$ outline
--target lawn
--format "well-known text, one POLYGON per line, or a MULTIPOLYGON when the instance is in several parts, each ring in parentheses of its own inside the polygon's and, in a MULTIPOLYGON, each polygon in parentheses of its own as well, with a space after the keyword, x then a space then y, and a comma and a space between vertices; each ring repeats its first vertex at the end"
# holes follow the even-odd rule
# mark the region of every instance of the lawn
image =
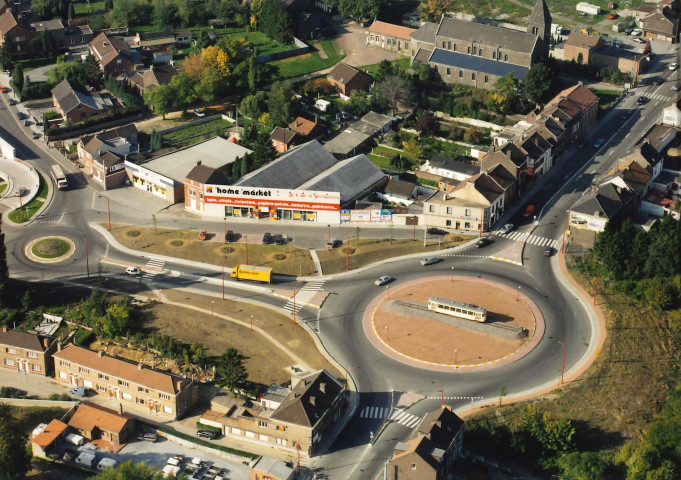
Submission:
POLYGON ((613 90, 595 90, 594 93, 599 99, 599 107, 602 109, 607 107, 621 96, 621 92, 613 90))
MULTIPOLYGON (((394 60, 389 63, 396 67, 400 70, 405 71, 410 68, 410 59, 407 57, 398 60, 394 60)), ((377 73, 380 63, 375 63, 377 64, 372 64, 359 67, 364 71, 368 73, 373 76, 377 73)))
POLYGON ((9 220, 15 223, 23 223, 28 221, 42 206, 48 194, 48 185, 40 175, 41 188, 36 197, 27 204, 24 204, 21 212, 17 209, 12 211, 8 214, 9 220))
POLYGON ((233 125, 230 121, 220 118, 203 124, 191 126, 162 135, 164 140, 175 142, 191 138, 194 140, 199 141, 203 139, 203 136, 213 136, 218 132, 222 133, 233 125), (197 137, 195 139, 191 137, 197 137))
POLYGON ((276 72, 273 77, 273 81, 280 80, 284 80, 326 69, 338 63, 344 56, 337 53, 331 41, 327 40, 322 40, 320 43, 329 58, 321 59, 317 51, 303 55, 281 60, 270 62, 267 64, 275 68, 276 72))
POLYGON ((87 15, 95 12, 96 11, 105 11, 105 1, 91 2, 87 2, 82 2, 74 3, 74 11, 76 15, 87 15))
POLYGON ((254 48, 257 48, 258 55, 263 55, 290 50, 297 47, 292 44, 283 44, 275 41, 260 32, 254 31, 247 32, 245 31, 238 31, 230 33, 228 32, 223 36, 230 36, 240 38, 244 38, 253 44, 254 48))
POLYGON ((3 183, 1 184, 0 185, 0 196, 4 193, 7 188, 8 184, 7 183, 3 183))
MULTIPOLYGON (((444 248, 451 248, 475 237, 474 236, 458 235, 449 234, 445 237, 429 236, 426 247, 424 247, 423 236, 423 230, 419 229, 415 231, 416 240, 400 239, 362 239, 360 229, 360 239, 350 238, 350 252, 349 259, 350 269, 355 269, 382 260, 399 256, 423 252, 432 252, 444 248)), ((322 266, 323 275, 340 273, 347 270, 347 239, 342 239, 343 246, 330 250, 317 250, 317 254, 322 266)), ((391 234, 386 231, 387 236, 391 234)))

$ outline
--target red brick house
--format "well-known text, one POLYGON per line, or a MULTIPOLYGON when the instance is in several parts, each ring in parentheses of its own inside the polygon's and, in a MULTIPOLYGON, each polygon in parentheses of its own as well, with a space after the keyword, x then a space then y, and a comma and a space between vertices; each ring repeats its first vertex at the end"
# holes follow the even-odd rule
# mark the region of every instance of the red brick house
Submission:
POLYGON ((17 52, 21 53, 28 49, 29 44, 33 37, 33 34, 30 25, 20 19, 10 10, 6 10, 0 17, 0 46, 1 48, 6 35, 15 47, 17 52))
POLYGON ((101 33, 89 43, 89 48, 90 52, 98 61, 102 70, 105 74, 117 75, 127 71, 130 71, 145 67, 144 66, 140 56, 135 50, 131 50, 129 46, 122 40, 107 36, 105 33, 101 33))
POLYGON ((337 64, 333 70, 327 75, 327 79, 330 84, 337 89, 344 101, 348 99, 352 91, 357 90, 368 92, 374 79, 370 75, 342 62, 337 64))
POLYGON ((270 139, 274 148, 281 153, 287 152, 290 148, 298 143, 299 137, 294 131, 288 129, 282 128, 277 126, 270 134, 270 139))

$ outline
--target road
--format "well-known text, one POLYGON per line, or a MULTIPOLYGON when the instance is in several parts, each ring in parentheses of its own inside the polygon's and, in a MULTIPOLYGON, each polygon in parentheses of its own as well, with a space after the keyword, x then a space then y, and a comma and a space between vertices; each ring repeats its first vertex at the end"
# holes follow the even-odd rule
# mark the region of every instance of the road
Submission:
MULTIPOLYGON (((326 279, 325 290, 332 292, 321 312, 319 336, 329 354, 348 370, 360 394, 357 413, 366 407, 390 408, 393 391, 415 393, 429 397, 409 409, 409 414, 418 417, 438 406, 440 384, 447 404, 457 408, 471 404, 470 398, 483 398, 485 402, 497 400, 503 387, 509 396, 554 383, 560 376, 563 351, 556 341, 561 340, 567 347, 567 371, 578 364, 588 352, 594 334, 587 311, 555 274, 557 260, 544 258, 542 247, 527 244, 522 267, 478 257, 446 257, 444 261, 425 269, 414 259, 401 260, 363 270, 348 276, 340 275, 326 279), (515 363, 487 371, 447 373, 432 372, 409 366, 385 356, 373 347, 364 334, 361 324, 362 312, 379 292, 372 280, 385 273, 396 278, 396 285, 431 274, 448 275, 454 266, 458 275, 477 276, 515 288, 519 286, 539 306, 547 320, 545 336, 536 349, 515 363)), ((45 212, 29 226, 19 227, 4 223, 9 267, 13 276, 31 280, 68 278, 83 275, 89 262, 91 273, 102 258, 130 264, 142 264, 140 255, 110 249, 103 236, 93 232, 88 222, 105 222, 107 203, 76 169, 29 138, 2 96, 0 103, 0 121, 10 142, 17 148, 17 155, 45 173, 57 159, 70 172, 69 181, 74 187, 66 192, 57 192, 45 212), (23 250, 29 241, 44 234, 69 236, 77 245, 77 253, 67 261, 49 265, 35 264, 24 257, 23 250)), ((671 80, 661 84, 636 88, 636 96, 625 97, 590 133, 584 150, 570 149, 549 173, 524 199, 540 207, 539 219, 533 234, 560 240, 567 208, 597 179, 621 158, 632 151, 636 142, 657 120, 662 106, 674 95, 671 80), (607 140, 599 150, 590 146, 597 137, 607 140), (642 94, 652 100, 639 108, 635 102, 642 94), (624 111, 632 113, 627 119, 620 118, 624 111)), ((378 431, 384 418, 363 418, 355 414, 328 454, 310 460, 331 478, 362 478, 361 468, 377 474, 392 454, 395 444, 406 439, 411 430, 397 422, 390 425, 372 447, 369 442, 370 434, 378 431)), ((338 239, 355 232, 352 228, 309 226, 287 226, 287 233, 303 246, 322 246, 329 235, 338 239)), ((112 203, 112 213, 118 223, 137 223, 150 214, 135 205, 112 203)), ((206 276, 218 276, 216 268, 169 261, 163 268, 206 276)), ((158 286, 199 288, 195 280, 162 275, 154 276, 153 283, 158 286)), ((186 227, 197 225, 197 220, 159 214, 159 226, 186 227)), ((494 243, 485 249, 485 254, 491 255, 506 248, 513 240, 496 236, 494 243)), ((657 61, 645 79, 655 76, 668 80, 674 74, 664 69, 664 63, 657 61)), ((239 224, 242 233, 262 233, 273 228, 271 224, 239 224)), ((281 310, 285 301, 266 295, 259 295, 257 301, 281 310)), ((386 229, 362 228, 362 236, 386 236, 386 229)), ((219 295, 218 286, 200 283, 201 293, 219 295)), ((529 231, 535 225, 513 217, 521 232, 529 231)), ((413 230, 394 228, 394 237, 411 237, 413 230)), ((298 317, 310 321, 316 313, 303 308, 298 317)), ((202 222, 221 232, 223 222, 202 222)), ((240 294, 229 282, 228 293, 240 294)), ((112 271, 122 273, 124 267, 110 267, 112 271)))

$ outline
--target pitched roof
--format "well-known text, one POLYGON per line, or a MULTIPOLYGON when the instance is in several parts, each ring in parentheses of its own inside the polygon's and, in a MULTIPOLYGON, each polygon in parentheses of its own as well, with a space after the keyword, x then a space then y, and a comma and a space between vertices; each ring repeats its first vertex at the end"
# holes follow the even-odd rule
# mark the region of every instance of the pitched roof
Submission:
POLYGON ((139 33, 139 36, 142 41, 147 41, 161 39, 166 39, 170 38, 174 41, 175 36, 173 32, 169 30, 164 31, 159 31, 153 32, 139 33))
POLYGON ((347 128, 336 135, 324 144, 324 149, 333 154, 348 155, 352 153, 365 142, 369 139, 369 135, 368 135, 353 128, 347 128))
POLYGON ((678 19, 672 18, 666 14, 666 9, 661 12, 657 12, 647 16, 642 21, 643 29, 649 31, 657 32, 669 35, 674 35, 678 29, 678 19))
POLYGON ((195 166, 187 175, 187 179, 203 184, 220 185, 228 185, 230 181, 229 177, 223 172, 207 165, 200 164, 195 166))
POLYGON ((0 345, 6 345, 33 351, 44 352, 46 349, 44 343, 46 339, 50 345, 56 340, 55 337, 8 329, 5 331, 0 329, 0 345))
POLYGON ((276 409, 271 418, 284 422, 312 428, 319 421, 343 390, 343 384, 325 370, 320 370, 301 378, 299 382, 292 389, 285 401, 276 409))
POLYGON ((430 62, 463 69, 490 74, 501 77, 505 76, 510 73, 515 73, 519 80, 523 80, 529 69, 529 67, 510 63, 502 62, 478 56, 474 56, 457 52, 436 48, 433 52, 429 59, 430 62))
POLYGON ((131 381, 139 384, 174 396, 191 383, 190 379, 146 367, 139 368, 138 364, 133 363, 126 360, 104 354, 100 357, 100 353, 70 343, 63 349, 55 353, 52 357, 75 363, 122 379, 131 381))
POLYGON ((294 140, 296 136, 296 132, 277 126, 271 133, 269 137, 271 141, 278 141, 288 145, 294 140))
POLYGON ((478 166, 463 162, 440 155, 436 155, 428 161, 430 167, 439 168, 471 176, 480 173, 480 167, 478 166))
POLYGON ((502 188, 492 179, 485 173, 481 173, 467 180, 474 184, 476 189, 488 202, 492 202, 504 193, 502 188))
POLYGON ((535 131, 521 142, 521 146, 522 150, 526 152, 531 158, 536 159, 538 158, 551 147, 551 144, 544 139, 540 134, 535 131))
POLYGON ((427 64, 430 58, 433 53, 433 50, 423 48, 419 48, 415 56, 413 61, 416 62, 421 62, 419 63, 427 64))
POLYGON ((528 23, 540 24, 551 24, 552 17, 549 10, 545 0, 537 0, 534 7, 532 12, 528 20, 528 23))
POLYGON ((99 94, 93 94, 89 92, 84 92, 73 85, 66 79, 65 79, 52 89, 51 92, 61 109, 66 113, 71 111, 80 105, 84 105, 94 110, 104 110, 106 107, 99 94))
POLYGON ((44 429, 44 431, 32 439, 32 443, 37 445, 44 449, 48 447, 67 429, 68 429, 68 425, 54 418, 44 429))
POLYGON ((295 189, 306 182, 335 164, 338 161, 315 140, 291 149, 273 161, 241 178, 236 184, 242 186, 295 189))
POLYGON ((412 33, 416 32, 415 29, 393 24, 375 20, 369 28, 369 31, 376 34, 384 35, 409 40, 412 33))
POLYGON ((626 189, 622 189, 610 183, 608 183, 593 191, 588 192, 580 198, 570 207, 570 211, 603 218, 609 219, 613 218, 631 197, 631 195, 626 189))
POLYGON ((383 193, 393 194, 408 198, 412 196, 417 185, 414 183, 396 179, 390 178, 386 184, 383 188, 383 193))
POLYGON ((560 100, 565 99, 576 106, 582 111, 595 104, 598 104, 598 97, 587 87, 583 85, 577 84, 558 93, 548 104, 560 103, 560 100))
POLYGON ((101 33, 88 44, 95 52, 95 56, 100 63, 102 67, 104 67, 116 59, 120 52, 129 52, 130 48, 123 40, 108 36, 104 33, 101 33))
POLYGON ((126 415, 121 415, 110 409, 93 404, 85 403, 81 403, 68 421, 68 425, 78 430, 90 432, 96 427, 105 430, 115 432, 121 432, 129 422, 134 421, 133 418, 126 415))
POLYGON ((594 48, 603 43, 600 37, 584 34, 580 32, 574 31, 568 37, 566 44, 567 46, 571 46, 590 49, 594 48))
POLYGON ((43 31, 50 31, 64 29, 62 22, 58 18, 53 20, 44 20, 36 23, 32 23, 31 26, 34 30, 38 32, 43 31))
POLYGON ((310 135, 313 131, 318 125, 317 123, 306 119, 299 116, 289 124, 289 128, 300 134, 306 136, 310 135))
POLYGON ((381 114, 371 111, 361 117, 361 120, 382 129, 388 125, 392 124, 398 118, 392 116, 381 114))
POLYGON ((416 41, 423 43, 435 44, 435 36, 437 31, 439 27, 439 23, 426 22, 417 30, 411 34, 411 38, 416 41))
POLYGON ((507 48, 513 51, 527 53, 532 53, 536 46, 538 37, 529 33, 486 24, 456 19, 444 15, 437 30, 436 36, 441 36, 447 38, 458 39, 469 42, 474 38, 477 44, 494 45, 503 45, 507 48))
POLYGON ((12 11, 8 10, 0 16, 0 34, 4 35, 8 33, 10 30, 18 25, 18 23, 12 11))
POLYGON ((83 145, 83 149, 92 155, 103 145, 108 142, 117 138, 121 138, 128 142, 133 142, 133 137, 137 134, 137 130, 135 124, 126 125, 103 131, 93 135, 89 135, 81 137, 81 141, 83 145))
POLYGON ((501 164, 497 164, 497 165, 493 167, 487 172, 490 177, 504 190, 506 190, 512 186, 516 180, 514 176, 501 164))
POLYGON ((331 72, 328 73, 327 77, 332 79, 336 81, 341 84, 345 85, 357 76, 365 76, 371 78, 370 75, 351 66, 345 63, 341 62, 336 65, 331 72))
POLYGON ((464 421, 459 417, 448 407, 443 407, 438 410, 431 411, 425 415, 423 419, 418 425, 414 434, 417 435, 428 435, 431 441, 440 449, 446 450, 459 432, 463 427, 464 421))
POLYGON ((92 159, 97 163, 101 164, 103 167, 108 168, 114 165, 118 164, 123 163, 123 159, 116 154, 108 150, 106 150, 96 157, 92 159))
POLYGON ((440 465, 440 459, 432 455, 435 448, 434 444, 425 435, 410 439, 406 443, 407 449, 403 451, 396 450, 394 455, 390 462, 393 463, 414 463, 409 461, 409 457, 418 456, 432 471, 430 472, 422 470, 400 469, 400 480, 420 480, 428 478, 436 478, 435 475, 440 465))

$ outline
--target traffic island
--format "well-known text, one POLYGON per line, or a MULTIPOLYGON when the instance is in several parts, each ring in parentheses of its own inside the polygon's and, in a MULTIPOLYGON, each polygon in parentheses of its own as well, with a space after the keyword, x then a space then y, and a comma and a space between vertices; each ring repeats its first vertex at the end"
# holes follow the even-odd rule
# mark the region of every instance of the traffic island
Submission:
POLYGON ((417 367, 441 371, 450 371, 493 368, 514 361, 530 352, 544 335, 544 319, 538 307, 520 291, 488 280, 458 276, 452 277, 448 276, 418 280, 393 288, 387 288, 367 309, 364 316, 365 333, 375 346, 389 356, 404 363, 417 367), (428 311, 426 306, 430 297, 437 297, 487 308, 487 321, 483 324, 468 320, 449 321, 448 316, 428 311), (443 316, 443 321, 435 316, 443 316))
POLYGON ((72 256, 76 249, 75 243, 66 237, 56 236, 42 237, 29 242, 26 246, 24 252, 26 257, 30 260, 37 263, 57 263, 66 260, 72 256))

